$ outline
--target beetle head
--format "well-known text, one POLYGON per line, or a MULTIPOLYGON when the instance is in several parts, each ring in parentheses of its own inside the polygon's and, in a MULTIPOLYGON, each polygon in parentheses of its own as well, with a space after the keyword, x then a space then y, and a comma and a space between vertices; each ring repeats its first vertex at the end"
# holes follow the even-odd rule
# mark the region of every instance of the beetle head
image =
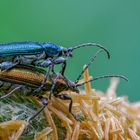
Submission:
POLYGON ((79 93, 80 92, 75 83, 69 80, 66 80, 69 91, 70 90, 74 92, 79 93))
POLYGON ((67 50, 67 48, 63 48, 62 53, 62 55, 68 57, 72 57, 72 53, 73 49, 72 48, 68 48, 67 50))
POLYGON ((73 92, 79 93, 80 92, 76 85, 75 86, 75 82, 74 85, 73 85, 70 87, 73 92))

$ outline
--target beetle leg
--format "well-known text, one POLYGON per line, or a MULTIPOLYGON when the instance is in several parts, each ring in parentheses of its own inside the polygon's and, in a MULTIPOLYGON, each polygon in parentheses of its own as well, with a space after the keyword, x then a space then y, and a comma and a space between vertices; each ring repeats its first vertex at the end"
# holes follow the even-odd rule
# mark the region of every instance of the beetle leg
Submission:
POLYGON ((30 124, 32 120, 44 110, 44 109, 48 104, 48 98, 42 97, 44 96, 38 96, 41 101, 43 105, 33 116, 28 119, 29 124, 30 124))
MULTIPOLYGON (((34 60, 34 65, 41 67, 44 67, 45 68, 51 65, 53 66, 51 67, 55 66, 53 65, 62 64, 62 69, 61 73, 63 76, 65 71, 66 65, 66 59, 62 57, 58 57, 60 58, 53 59, 47 58, 49 59, 38 61, 39 60, 35 61, 34 60)), ((53 74, 54 72, 54 68, 52 68, 53 74)))
POLYGON ((63 94, 61 95, 55 94, 55 97, 59 98, 63 100, 70 100, 69 109, 69 111, 72 115, 72 106, 73 102, 71 97, 67 94, 63 94))
POLYGON ((49 58, 45 60, 44 59, 40 60, 33 61, 32 63, 36 66, 42 67, 45 68, 51 65, 52 63, 51 59, 49 58))
MULTIPOLYGON (((51 96, 54 90, 57 81, 59 79, 60 76, 60 73, 56 76, 56 78, 53 80, 53 83, 50 91, 50 90, 49 99, 51 99, 51 96)), ((60 71, 61 72, 61 71, 60 71)))
POLYGON ((51 70, 54 75, 56 75, 56 72, 54 70, 54 65, 52 65, 52 69, 51 70))
POLYGON ((33 92, 33 96, 37 95, 42 89, 46 82, 48 78, 51 68, 51 66, 49 66, 49 70, 46 72, 45 77, 40 86, 34 91, 33 92))
POLYGON ((55 94, 55 97, 63 100, 70 100, 69 108, 69 112, 77 121, 77 119, 76 115, 72 113, 72 109, 73 101, 71 97, 67 94, 65 94, 59 95, 55 94))
MULTIPOLYGON (((65 74, 62 72, 64 72, 66 65, 66 60, 65 63, 64 62, 59 73, 56 77, 54 81, 53 79, 53 84, 50 91, 49 98, 50 100, 51 98, 51 96, 54 90, 56 83, 60 76, 60 74, 65 74)), ((57 59, 56 58, 54 62, 53 60, 54 64, 56 64, 56 62, 60 62, 61 61, 56 61, 60 59, 59 58, 57 58, 57 59)), ((66 76, 65 79, 67 79, 66 76)), ((61 58, 62 58, 62 57, 61 56, 61 58)), ((64 58, 63 57, 63 59, 64 59, 64 58)), ((57 63, 58 64, 60 63, 57 63)))
POLYGON ((64 77, 64 73, 66 68, 66 59, 62 57, 60 57, 53 60, 53 65, 57 64, 61 64, 62 62, 62 69, 61 73, 64 77))
POLYGON ((53 82, 50 92, 49 97, 50 100, 52 95, 52 94, 54 90, 57 80, 59 77, 59 73, 53 82))
MULTIPOLYGON (((62 57, 60 57, 51 61, 51 59, 48 59, 40 63, 37 62, 37 61, 33 63, 36 64, 38 66, 42 67, 46 67, 50 66, 53 70, 53 66, 56 64, 60 64, 63 63, 61 69, 59 73, 53 82, 53 84, 50 91, 49 99, 51 99, 51 96, 55 87, 58 77, 59 79, 60 74, 64 75, 64 73, 66 66, 66 60, 62 57)), ((41 84, 40 88, 39 86, 39 91, 36 92, 39 92, 41 90, 45 83, 47 79, 48 78, 45 78, 42 83, 44 84, 41 84)), ((47 73, 45 77, 48 77, 49 73, 47 73)), ((36 95, 37 95, 37 93, 33 94, 36 95)))
MULTIPOLYGON (((49 59, 42 61, 35 61, 34 64, 40 67, 49 67, 49 69, 45 76, 45 77, 38 89, 34 91, 34 96, 38 94, 36 93, 39 93, 43 87, 46 82, 46 80, 47 80, 51 69, 53 69, 53 63, 50 58, 49 59)), ((50 94, 52 93, 55 86, 55 83, 52 87, 50 94)), ((51 95, 50 96, 51 98, 51 95)))
POLYGON ((5 95, 1 97, 0 96, 0 100, 1 100, 10 96, 15 92, 24 86, 21 85, 17 87, 12 90, 12 91, 5 95))
POLYGON ((54 90, 56 83, 60 76, 61 71, 62 73, 62 68, 59 73, 53 81, 52 87, 51 88, 49 96, 49 99, 51 99, 51 96, 54 90))

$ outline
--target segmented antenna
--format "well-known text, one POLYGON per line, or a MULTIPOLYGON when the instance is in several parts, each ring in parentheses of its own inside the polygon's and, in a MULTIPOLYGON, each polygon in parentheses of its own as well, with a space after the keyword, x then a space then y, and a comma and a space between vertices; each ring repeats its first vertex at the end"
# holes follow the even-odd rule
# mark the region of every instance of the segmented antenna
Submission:
POLYGON ((86 44, 81 44, 74 47, 71 49, 73 50, 83 47, 95 46, 99 48, 104 50, 107 54, 108 58, 110 58, 110 54, 108 50, 99 44, 93 43, 84 43, 86 44))
POLYGON ((82 83, 76 84, 76 87, 81 86, 87 83, 92 82, 99 79, 108 78, 116 78, 114 77, 122 79, 126 81, 128 81, 128 80, 125 76, 121 75, 103 75, 105 76, 100 76, 96 77, 93 79, 91 79, 82 83))
POLYGON ((95 55, 91 58, 89 62, 79 75, 75 82, 75 84, 78 83, 79 80, 88 67, 94 62, 98 55, 100 53, 104 50, 102 49, 101 49, 97 51, 95 55))

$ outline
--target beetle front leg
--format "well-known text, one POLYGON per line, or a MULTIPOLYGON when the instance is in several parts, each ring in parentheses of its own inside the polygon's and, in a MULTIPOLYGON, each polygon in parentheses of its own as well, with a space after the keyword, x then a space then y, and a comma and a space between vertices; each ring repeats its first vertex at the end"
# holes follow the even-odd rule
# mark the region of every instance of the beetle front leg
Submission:
POLYGON ((69 112, 77 121, 77 119, 76 115, 72 113, 72 109, 73 101, 71 97, 67 94, 57 95, 56 93, 55 97, 63 100, 70 100, 69 108, 69 112))

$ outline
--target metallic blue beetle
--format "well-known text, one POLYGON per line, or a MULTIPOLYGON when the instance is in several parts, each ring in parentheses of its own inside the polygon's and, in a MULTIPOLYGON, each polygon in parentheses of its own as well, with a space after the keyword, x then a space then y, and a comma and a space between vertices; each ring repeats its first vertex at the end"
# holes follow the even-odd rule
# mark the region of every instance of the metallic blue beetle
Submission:
MULTIPOLYGON (((50 42, 38 43, 40 42, 15 42, 11 43, 6 43, 0 44, 0 62, 9 61, 15 62, 15 66, 17 64, 29 64, 42 67, 47 67, 50 65, 54 64, 58 64, 63 63, 64 67, 62 73, 63 76, 65 68, 66 63, 66 59, 62 57, 72 57, 72 54, 73 50, 78 49, 76 48, 91 46, 95 46, 102 49, 107 53, 109 59, 110 57, 110 56, 109 52, 105 48, 98 44, 92 43, 88 43, 79 45, 72 48, 66 48, 62 47, 50 42)), ((2 70, 3 69, 3 65, 1 65, 2 70)), ((9 65, 9 67, 12 67, 12 65, 9 65)), ((8 67, 7 68, 8 70, 8 67)))
MULTIPOLYGON (((51 67, 52 72, 54 72, 54 68, 53 68, 55 64, 62 64, 62 68, 61 73, 64 77, 64 73, 66 66, 66 58, 71 57, 72 57, 72 51, 78 48, 91 46, 99 48, 104 50, 107 54, 108 58, 110 58, 110 55, 107 49, 106 49, 100 45, 95 43, 89 43, 81 44, 77 46, 70 48, 66 48, 62 47, 50 42, 33 42, 29 41, 31 42, 20 42, 6 43, 0 44, 0 66, 1 70, 6 70, 18 64, 31 65, 42 67, 51 67)), ((42 84, 41 88, 47 79, 48 71, 46 74, 46 77, 42 83, 42 84)))

